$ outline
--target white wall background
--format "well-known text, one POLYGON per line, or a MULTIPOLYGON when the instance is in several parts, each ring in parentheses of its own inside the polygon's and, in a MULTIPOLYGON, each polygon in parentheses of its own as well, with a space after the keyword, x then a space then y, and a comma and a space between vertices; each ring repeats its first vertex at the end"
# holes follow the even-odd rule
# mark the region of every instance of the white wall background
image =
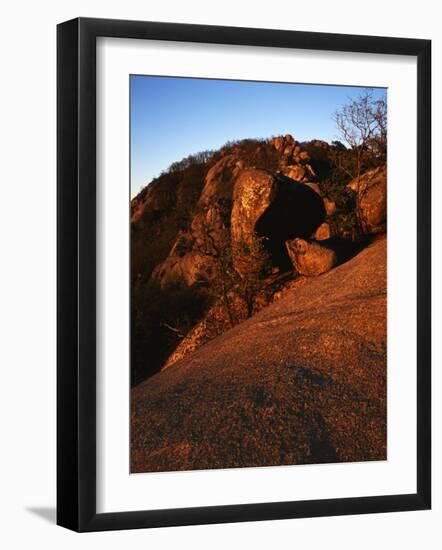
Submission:
POLYGON ((442 80, 442 47, 440 2, 431 0, 392 2, 373 0, 363 7, 351 0, 316 0, 308 1, 280 0, 276 3, 230 0, 215 3, 194 0, 147 3, 130 0, 82 0, 57 2, 27 0, 6 3, 2 8, 1 54, 2 82, 0 88, 0 138, 1 142, 0 213, 1 264, 0 277, 0 363, 3 376, 0 388, 0 432, 2 441, 0 457, 0 543, 6 548, 44 547, 49 549, 94 548, 99 544, 111 549, 132 545, 156 548, 255 548, 290 547, 354 549, 401 548, 439 548, 441 544, 442 501, 440 464, 442 459, 440 344, 442 303, 440 285, 434 284, 434 358, 433 362, 434 428, 434 511, 334 518, 329 518, 77 535, 55 526, 55 169, 55 24, 79 16, 149 20, 428 38, 433 39, 433 183, 433 249, 434 281, 441 280, 441 219, 438 207, 441 203, 441 165, 439 155, 442 149, 441 114, 442 80))

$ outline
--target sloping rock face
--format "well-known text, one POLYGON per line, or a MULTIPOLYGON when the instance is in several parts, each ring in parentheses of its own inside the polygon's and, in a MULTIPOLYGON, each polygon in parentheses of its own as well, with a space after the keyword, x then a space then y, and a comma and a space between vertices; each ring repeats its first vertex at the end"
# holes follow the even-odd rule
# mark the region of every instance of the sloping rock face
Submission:
POLYGON ((348 262, 285 293, 279 300, 253 317, 208 343, 192 354, 132 389, 132 472, 243 467, 376 460, 386 460, 386 240, 381 238, 348 262))
MULTIPOLYGON (((255 297, 253 307, 254 314, 285 295, 288 290, 306 284, 307 278, 318 276, 347 261, 359 252, 366 244, 356 243, 335 237, 324 236, 323 240, 318 239, 318 233, 326 224, 322 224, 315 234, 315 240, 308 241, 298 238, 286 241, 287 252, 293 265, 293 271, 271 274, 264 279, 262 288, 255 297)), ((195 326, 186 335, 164 364, 163 369, 168 368, 195 351, 203 345, 233 327, 224 303, 218 300, 195 326)), ((234 316, 234 325, 242 322, 248 318, 248 313, 244 303, 235 293, 231 293, 229 300, 234 316)))
MULTIPOLYGON (((232 328, 223 302, 217 301, 209 310, 202 320, 196 324, 188 334, 183 339, 167 360, 162 370, 169 368, 182 359, 197 350, 203 345, 223 333, 232 328)), ((238 322, 245 320, 247 316, 244 306, 234 294, 231 298, 232 308, 234 307, 238 322)))
MULTIPOLYGON (((186 238, 182 239, 191 221, 191 216, 201 193, 208 166, 202 162, 183 170, 164 174, 154 180, 131 201, 131 379, 131 383, 135 384, 156 372, 177 342, 178 336, 163 327, 157 313, 161 303, 165 303, 170 310, 174 300, 149 289, 153 271, 170 255, 171 249, 175 248, 174 255, 180 250, 179 255, 189 245, 186 238), (175 247, 178 239, 180 245, 175 247)), ((171 271, 171 277, 180 280, 183 272, 178 263, 171 271)))
POLYGON ((131 203, 131 268, 132 288, 148 281, 154 268, 167 257, 177 238, 180 231, 190 220, 190 215, 198 200, 203 187, 205 172, 204 167, 196 167, 195 172, 186 177, 178 173, 159 177, 148 185, 131 203))
MULTIPOLYGON (((167 360, 163 368, 164 369, 168 368, 195 351, 203 345, 223 333, 232 328, 225 306, 219 299, 209 310, 205 316, 197 323, 183 339, 167 360)), ((255 297, 253 310, 255 314, 275 300, 280 298, 284 292, 298 285, 302 285, 303 281, 294 272, 290 273, 277 274, 267 277, 262 289, 255 297)), ((235 317, 235 324, 242 322, 248 318, 248 313, 244 302, 238 298, 233 292, 229 298, 235 317)))
POLYGON ((356 193, 363 224, 366 231, 373 234, 382 233, 386 232, 387 210, 387 171, 386 166, 382 166, 369 171, 361 176, 358 184, 357 180, 353 180, 347 185, 356 193))
POLYGON ((196 284, 201 280, 205 280, 210 275, 210 268, 209 263, 202 252, 194 249, 195 240, 190 233, 180 232, 169 254, 165 260, 155 268, 152 274, 152 280, 158 283, 163 290, 174 289, 184 286, 190 287, 196 284))
POLYGON ((152 278, 163 290, 185 286, 189 287, 198 283, 210 280, 213 273, 212 259, 229 239, 229 230, 233 188, 236 177, 241 168, 241 164, 234 155, 228 155, 216 163, 207 173, 201 193, 190 224, 190 230, 186 232, 180 232, 166 259, 153 271, 152 278))
POLYGON ((208 172, 205 180, 205 184, 200 197, 199 202, 200 206, 207 206, 221 200, 231 200, 233 189, 233 183, 239 171, 242 167, 242 163, 233 155, 228 155, 215 164, 208 172))

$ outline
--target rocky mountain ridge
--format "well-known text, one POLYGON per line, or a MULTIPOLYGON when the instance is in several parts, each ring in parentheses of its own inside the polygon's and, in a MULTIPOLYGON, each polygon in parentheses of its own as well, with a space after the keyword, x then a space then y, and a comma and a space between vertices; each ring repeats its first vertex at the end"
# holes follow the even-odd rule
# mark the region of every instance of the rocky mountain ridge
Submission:
POLYGON ((371 167, 357 183, 342 175, 337 179, 332 157, 343 145, 318 141, 300 143, 289 134, 264 141, 249 140, 228 146, 203 158, 188 161, 186 165, 161 176, 148 185, 132 202, 131 232, 132 320, 136 343, 132 345, 133 383, 137 383, 165 366, 169 366, 187 353, 263 308, 296 282, 297 277, 318 275, 339 264, 343 257, 342 248, 348 248, 355 214, 355 198, 358 194, 358 213, 362 215, 368 234, 383 233, 386 226, 386 165, 371 167))

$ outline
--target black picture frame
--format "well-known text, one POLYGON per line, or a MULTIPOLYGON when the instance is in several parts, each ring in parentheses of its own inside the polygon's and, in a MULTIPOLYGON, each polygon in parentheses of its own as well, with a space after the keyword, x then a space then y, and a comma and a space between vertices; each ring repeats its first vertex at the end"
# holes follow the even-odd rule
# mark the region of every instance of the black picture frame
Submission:
POLYGON ((431 111, 431 40, 330 34, 292 31, 82 18, 58 24, 57 33, 58 58, 57 63, 57 139, 58 179, 57 304, 58 327, 57 350, 57 524, 78 532, 295 518, 429 509, 431 505, 431 454, 430 289, 431 111), (96 292, 96 37, 108 37, 302 49, 415 56, 417 60, 417 313, 417 492, 413 494, 235 505, 109 513, 96 513, 96 292))

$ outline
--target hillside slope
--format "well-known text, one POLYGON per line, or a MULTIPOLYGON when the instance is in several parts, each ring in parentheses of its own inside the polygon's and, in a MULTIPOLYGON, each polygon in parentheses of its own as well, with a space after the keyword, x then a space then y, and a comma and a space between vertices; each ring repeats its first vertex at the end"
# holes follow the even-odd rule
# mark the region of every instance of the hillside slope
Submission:
POLYGON ((296 238, 325 242, 330 239, 358 242, 363 224, 356 221, 365 210, 369 217, 364 224, 364 234, 384 233, 386 229, 386 171, 383 159, 373 158, 363 166, 364 198, 357 213, 356 200, 359 194, 359 180, 351 185, 349 173, 339 168, 342 162, 351 164, 353 152, 337 142, 330 144, 322 141, 298 142, 291 134, 262 140, 249 139, 228 143, 216 151, 204 151, 175 163, 146 186, 131 202, 131 385, 136 386, 169 364, 175 353, 179 356, 190 337, 222 302, 224 318, 220 317, 217 330, 203 335, 204 342, 219 333, 218 328, 230 327, 255 313, 272 299, 272 285, 268 275, 307 273, 294 264, 286 244, 296 238))
POLYGON ((132 390, 132 472, 242 467, 386 459, 386 239, 382 237, 346 263, 316 278, 301 280, 298 286, 284 294, 281 299, 246 321, 223 334, 168 369, 155 375, 132 390))

